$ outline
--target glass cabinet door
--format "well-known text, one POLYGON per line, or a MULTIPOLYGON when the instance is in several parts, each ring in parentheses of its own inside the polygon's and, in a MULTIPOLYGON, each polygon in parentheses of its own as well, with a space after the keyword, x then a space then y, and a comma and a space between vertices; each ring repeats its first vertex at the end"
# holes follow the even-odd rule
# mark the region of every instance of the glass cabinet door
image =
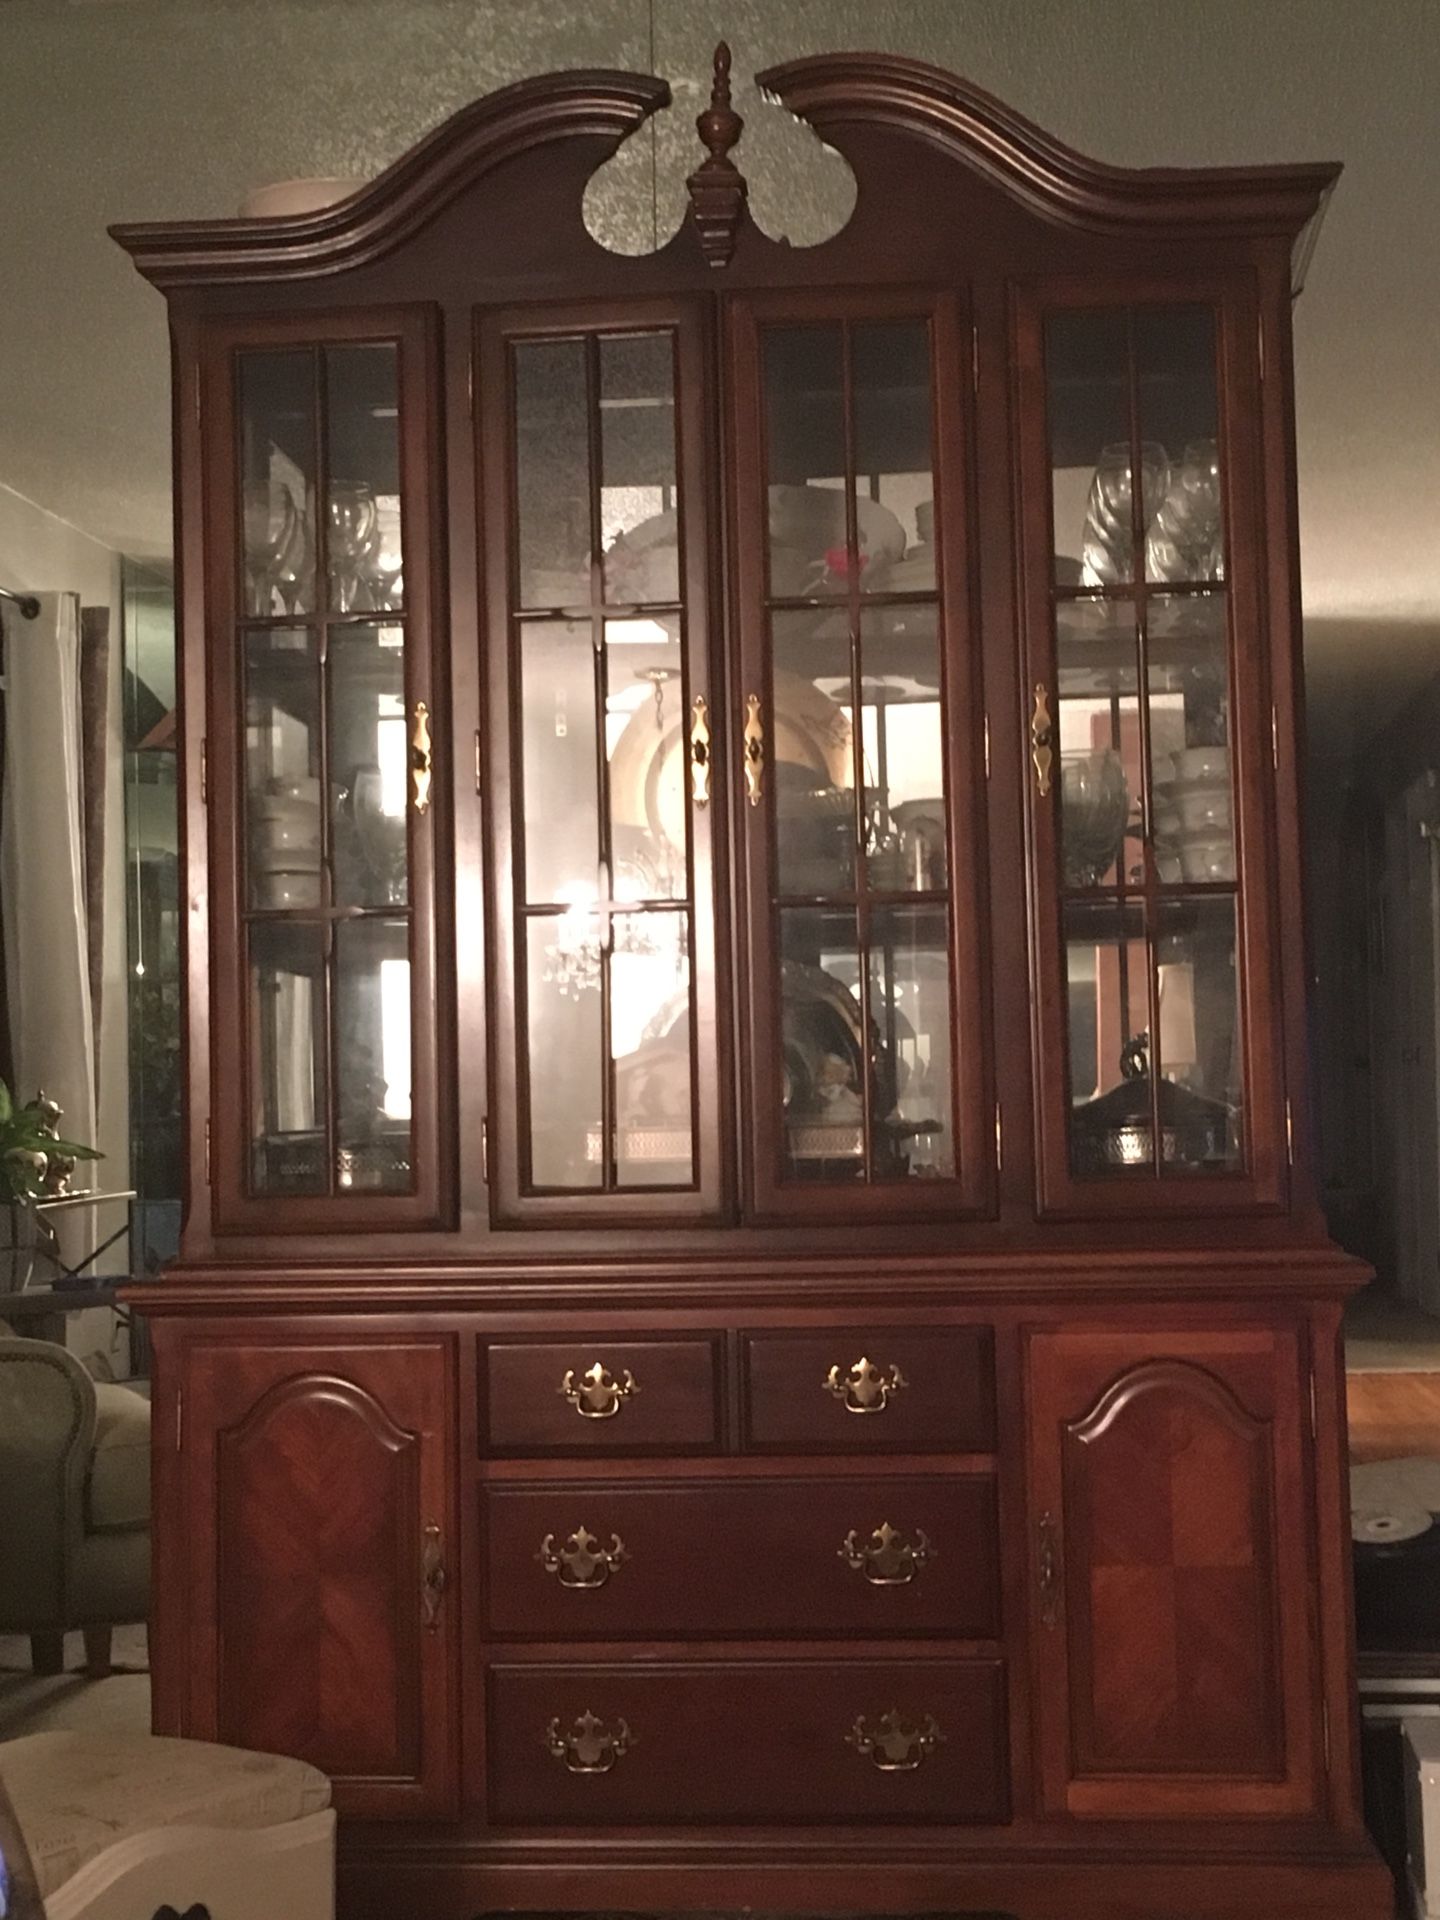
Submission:
POLYGON ((1027 693, 1028 754, 1036 866, 1035 923, 1047 985, 1039 1007, 1043 1199, 1068 1210, 1193 1209, 1270 1200, 1277 1176, 1264 811, 1260 780, 1256 558, 1245 532, 1255 524, 1253 450, 1245 440, 1237 314, 1221 293, 1123 304, 1040 303, 1021 314, 1027 585, 1031 672, 1027 693))
POLYGON ((713 754, 715 692, 708 679, 703 396, 706 384, 695 317, 684 309, 627 305, 625 323, 606 327, 587 315, 499 316, 481 328, 479 383, 487 557, 496 859, 493 1204, 498 1219, 695 1218, 719 1207, 720 1128, 711 847, 719 791, 713 754))
POLYGON ((980 720, 964 623, 967 596, 960 370, 969 368, 951 307, 939 301, 842 300, 746 302, 732 314, 742 677, 733 721, 743 770, 752 1174, 757 1209, 774 1217, 954 1211, 983 1204, 991 1171, 985 1130, 974 846, 983 832, 980 720))
POLYGON ((237 793, 236 830, 220 849, 221 899, 233 888, 237 921, 214 928, 221 1003, 237 1009, 237 1032, 217 1035, 218 1214, 235 1224, 340 1227, 417 1222, 437 1211, 432 898, 437 736, 428 665, 428 562, 423 467, 412 451, 428 405, 425 334, 404 323, 318 340, 291 333, 231 347, 213 373, 219 417, 215 522, 231 531, 211 585, 235 644, 236 712, 216 679, 211 755, 218 790, 237 793))

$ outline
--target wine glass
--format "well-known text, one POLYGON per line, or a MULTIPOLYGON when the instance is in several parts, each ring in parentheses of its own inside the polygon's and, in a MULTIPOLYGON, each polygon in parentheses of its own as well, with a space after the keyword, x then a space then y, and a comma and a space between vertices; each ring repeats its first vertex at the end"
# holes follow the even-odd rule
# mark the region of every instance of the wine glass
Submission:
POLYGON ((370 486, 362 482, 333 481, 328 496, 328 547, 333 605, 339 613, 360 610, 368 598, 372 550, 378 531, 378 503, 370 486))
POLYGON ((1120 853, 1130 812, 1128 783, 1123 763, 1113 748, 1062 754, 1061 783, 1064 879, 1068 887, 1089 887, 1100 883, 1120 853))
POLYGON ((283 613, 293 616, 308 610, 312 599, 314 561, 309 519, 302 505, 296 502, 288 487, 281 486, 290 505, 283 532, 277 542, 273 568, 274 593, 278 595, 283 613))
MULTIPOLYGON (((1135 551, 1131 455, 1129 443, 1112 443, 1102 448, 1090 488, 1082 546, 1082 583, 1089 586, 1113 585, 1133 579, 1135 551)), ((1170 479, 1170 462, 1165 448, 1158 442, 1140 443, 1142 509, 1145 528, 1149 527, 1165 498, 1170 479)))
POLYGON ((1218 444, 1213 438, 1188 442, 1146 540, 1146 570, 1148 577, 1170 582, 1224 579, 1223 550, 1221 535, 1221 476, 1218 444))
POLYGON ((247 484, 243 496, 243 530, 248 614, 263 619, 273 614, 280 566, 293 541, 298 519, 296 504, 288 486, 282 482, 276 487, 265 481, 247 484))

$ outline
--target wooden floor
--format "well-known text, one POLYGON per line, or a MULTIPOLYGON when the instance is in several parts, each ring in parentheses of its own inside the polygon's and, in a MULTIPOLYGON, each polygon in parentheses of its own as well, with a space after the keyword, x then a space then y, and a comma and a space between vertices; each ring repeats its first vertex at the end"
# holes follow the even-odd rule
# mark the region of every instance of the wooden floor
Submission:
POLYGON ((1347 1378, 1350 1456, 1357 1463, 1415 1455, 1440 1458, 1440 1372, 1351 1372, 1347 1378))

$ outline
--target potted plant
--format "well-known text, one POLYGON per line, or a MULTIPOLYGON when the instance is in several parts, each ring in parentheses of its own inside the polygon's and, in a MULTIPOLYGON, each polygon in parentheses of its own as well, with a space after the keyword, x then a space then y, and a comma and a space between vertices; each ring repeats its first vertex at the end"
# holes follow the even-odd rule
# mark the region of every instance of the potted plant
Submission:
POLYGON ((7 1085, 0 1079, 0 1202, 6 1213, 6 1245, 0 1248, 0 1288, 18 1292, 28 1283, 39 1238, 38 1204, 64 1195, 77 1161, 93 1161, 102 1157, 94 1148, 60 1138, 58 1127, 61 1109, 41 1092, 25 1104, 17 1107, 7 1085))

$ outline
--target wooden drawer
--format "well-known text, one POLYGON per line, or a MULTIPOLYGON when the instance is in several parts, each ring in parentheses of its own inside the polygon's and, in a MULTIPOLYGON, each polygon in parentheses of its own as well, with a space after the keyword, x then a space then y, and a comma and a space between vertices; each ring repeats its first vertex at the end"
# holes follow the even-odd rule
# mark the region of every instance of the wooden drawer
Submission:
POLYGON ((486 1384, 481 1426, 491 1452, 588 1454, 682 1450, 713 1451, 719 1443, 718 1340, 704 1336, 673 1340, 572 1339, 541 1342, 497 1341, 490 1344, 482 1376, 486 1384))
POLYGON ((745 1337, 745 1439, 750 1449, 787 1452, 876 1451, 987 1452, 995 1445, 992 1342, 989 1328, 931 1329, 845 1327, 829 1333, 759 1334, 745 1337))
POLYGON ((493 1487, 484 1493, 488 1631, 493 1638, 757 1637, 880 1636, 914 1634, 985 1640, 998 1635, 998 1553, 994 1483, 989 1474, 958 1476, 767 1480, 622 1485, 600 1482, 493 1487), (895 1539, 876 1538, 876 1530, 889 1526, 895 1539))
POLYGON ((777 1824, 970 1823, 1004 1821, 1008 1810, 1002 1663, 997 1660, 806 1661, 656 1665, 497 1665, 488 1672, 488 1771, 491 1821, 496 1825, 777 1824), (931 1731, 939 1737, 927 1750, 914 1736, 931 1731))

